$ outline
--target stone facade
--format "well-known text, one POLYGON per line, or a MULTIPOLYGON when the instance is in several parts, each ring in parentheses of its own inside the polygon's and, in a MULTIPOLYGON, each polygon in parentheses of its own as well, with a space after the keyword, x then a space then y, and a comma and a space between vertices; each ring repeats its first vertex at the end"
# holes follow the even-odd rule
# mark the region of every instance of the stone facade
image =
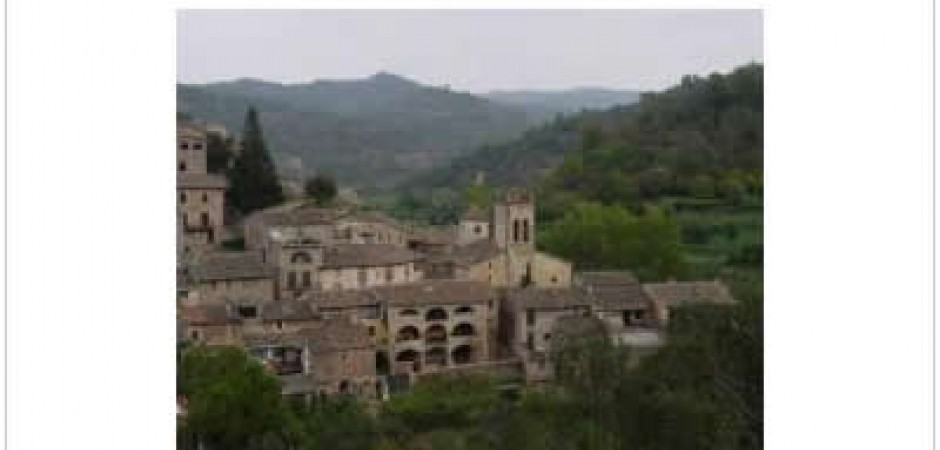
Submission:
POLYGON ((226 184, 224 177, 207 173, 207 147, 205 130, 192 124, 178 124, 177 133, 177 217, 180 222, 179 227, 182 234, 180 253, 185 257, 192 253, 198 253, 217 245, 221 239, 224 222, 224 195, 226 184))

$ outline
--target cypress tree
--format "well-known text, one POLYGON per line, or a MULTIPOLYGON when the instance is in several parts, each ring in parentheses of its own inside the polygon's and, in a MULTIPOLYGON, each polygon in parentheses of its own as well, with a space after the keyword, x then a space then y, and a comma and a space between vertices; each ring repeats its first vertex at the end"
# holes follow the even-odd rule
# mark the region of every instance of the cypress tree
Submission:
POLYGON ((249 107, 242 137, 243 143, 241 151, 235 158, 228 172, 229 187, 227 201, 237 210, 242 213, 246 213, 280 203, 284 200, 284 195, 276 174, 274 165, 264 143, 263 133, 258 118, 258 114, 254 107, 249 107))

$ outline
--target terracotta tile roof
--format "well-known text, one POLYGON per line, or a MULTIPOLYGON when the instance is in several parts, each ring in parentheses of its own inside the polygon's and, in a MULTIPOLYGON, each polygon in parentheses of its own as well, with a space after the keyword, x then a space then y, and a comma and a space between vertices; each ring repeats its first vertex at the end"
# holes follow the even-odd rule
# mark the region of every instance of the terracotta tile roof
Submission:
POLYGON ((491 288, 485 283, 475 281, 453 280, 424 280, 419 282, 402 285, 377 287, 373 289, 377 298, 390 306, 413 306, 451 304, 474 304, 485 303, 492 295, 491 288))
POLYGON ((379 301, 374 292, 368 289, 360 290, 324 291, 313 291, 305 294, 303 300, 307 301, 320 307, 328 308, 341 307, 370 306, 378 305, 379 301))
POLYGON ((303 321, 317 319, 319 316, 316 306, 309 302, 293 301, 276 301, 262 304, 260 316, 265 321, 303 321))
POLYGON ((380 266, 405 263, 418 260, 420 255, 410 250, 391 244, 336 244, 325 248, 323 268, 361 267, 380 266))
POLYGON ((221 304, 215 305, 184 306, 179 308, 179 318, 186 326, 197 325, 224 325, 241 323, 240 319, 228 305, 221 304))
POLYGON ((224 177, 216 174, 202 173, 177 172, 177 188, 204 189, 225 189, 228 183, 224 177))
POLYGON ((206 129, 202 127, 197 124, 190 122, 185 122, 177 121, 177 137, 200 138, 205 137, 206 129))
POLYGON ((651 298, 656 303, 666 307, 697 303, 732 304, 736 302, 724 284, 717 280, 715 281, 677 282, 655 283, 646 283, 642 285, 644 290, 651 298))
POLYGON ((464 245, 455 246, 452 251, 450 257, 456 265, 463 267, 474 265, 486 261, 495 257, 501 253, 492 242, 488 240, 482 240, 464 245))
POLYGON ((631 309, 653 307, 650 299, 635 276, 630 271, 598 271, 594 272, 583 272, 575 275, 575 284, 584 291, 597 310, 619 310, 627 308, 631 309))
POLYGON ((586 285, 593 285, 597 286, 633 284, 638 283, 638 280, 632 272, 623 270, 625 271, 592 271, 580 272, 575 275, 576 281, 586 285))
POLYGON ((561 309, 582 306, 587 306, 591 303, 590 299, 584 292, 579 289, 573 288, 544 288, 528 287, 526 288, 516 288, 508 290, 508 299, 514 304, 517 309, 561 309))
POLYGON ((203 282, 227 280, 273 278, 275 272, 275 268, 264 263, 261 251, 224 252, 219 251, 203 254, 189 269, 190 279, 195 282, 203 282))
POLYGON ((322 319, 313 323, 309 326, 292 333, 277 334, 267 333, 250 333, 243 336, 246 346, 277 345, 294 345, 308 348, 313 354, 356 349, 368 349, 375 346, 366 326, 353 323, 344 318, 334 318, 332 319, 322 319))
POLYGON ((322 208, 301 204, 290 209, 274 211, 263 215, 262 219, 265 224, 269 226, 292 226, 315 225, 333 225, 346 214, 345 212, 327 208, 322 208))

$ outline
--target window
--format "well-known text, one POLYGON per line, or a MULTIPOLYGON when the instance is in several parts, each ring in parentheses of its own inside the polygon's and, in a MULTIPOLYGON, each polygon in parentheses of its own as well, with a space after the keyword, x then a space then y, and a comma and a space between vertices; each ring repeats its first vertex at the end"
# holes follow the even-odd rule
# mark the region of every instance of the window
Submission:
POLYGON ((297 281, 296 272, 288 272, 287 277, 287 283, 288 289, 295 289, 297 284, 297 281))
POLYGON ((532 334, 531 332, 527 334, 527 339, 526 344, 527 348, 530 352, 534 350, 534 339, 533 332, 532 334))
POLYGON ((373 326, 369 326, 368 329, 369 336, 374 336, 375 334, 375 327, 373 326))
POLYGON ((418 311, 414 309, 404 309, 399 312, 400 317, 401 316, 414 316, 418 315, 418 311))
POLYGON ((527 309, 526 314, 526 321, 528 326, 533 326, 535 323, 535 313, 534 309, 529 308, 531 309, 527 309))
POLYGON ((202 196, 202 201, 203 203, 207 203, 208 201, 208 197, 207 193, 203 193, 202 196))
POLYGON ((180 193, 180 202, 181 204, 185 204, 186 202, 186 194, 184 193, 180 193))
POLYGON ((185 162, 181 161, 179 163, 179 171, 181 172, 185 172, 186 170, 186 166, 185 162))
POLYGON ((481 225, 477 224, 478 225, 475 225, 473 229, 474 233, 478 235, 482 234, 482 229, 481 225))
POLYGON ((551 334, 549 333, 545 333, 543 336, 543 340, 545 341, 549 341, 551 338, 551 334))
POLYGON ((189 145, 187 141, 182 141, 180 144, 180 148, 183 150, 187 150, 189 149, 189 145))
POLYGON ((277 320, 275 324, 275 325, 278 330, 282 330, 283 328, 283 321, 281 320, 277 320))
POLYGON ((190 336, 192 340, 199 340, 200 338, 200 334, 198 329, 194 329, 190 331, 190 336))
POLYGON ((514 242, 518 242, 519 240, 519 221, 517 220, 513 220, 513 230, 512 237, 513 237, 512 241, 514 242))
POLYGON ((311 263, 312 259, 309 253, 305 252, 296 252, 291 255, 291 263, 311 263))
POLYGON ((312 287, 311 286, 311 275, 309 271, 304 271, 302 274, 302 286, 306 288, 312 287))
POLYGON ((529 221, 530 220, 526 219, 522 221, 523 225, 523 242, 529 242, 529 221))
POLYGON ((554 283, 557 283, 558 279, 557 280, 557 276, 553 276, 551 277, 551 281, 554 285, 554 283))
POLYGON ((388 266, 385 270, 385 275, 386 281, 390 283, 393 281, 394 277, 393 268, 388 266))
POLYGON ((196 150, 202 150, 203 148, 203 147, 202 143, 194 143, 193 145, 193 149, 196 150))
POLYGON ((237 308, 238 315, 242 318, 253 318, 257 317, 257 306, 241 306, 237 308))
POLYGON ((209 227, 209 218, 208 213, 204 212, 202 212, 200 216, 201 220, 201 223, 203 227, 209 227))
POLYGON ((469 306, 461 306, 457 308, 456 308, 455 312, 458 314, 469 314, 474 312, 474 311, 473 307, 469 306))

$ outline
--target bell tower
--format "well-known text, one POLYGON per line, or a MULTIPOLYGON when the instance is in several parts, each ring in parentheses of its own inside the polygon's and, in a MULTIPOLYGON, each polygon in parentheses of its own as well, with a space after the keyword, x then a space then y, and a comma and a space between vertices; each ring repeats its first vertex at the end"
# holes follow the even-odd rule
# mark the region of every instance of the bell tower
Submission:
POLYGON ((519 189, 510 189, 506 194, 502 202, 494 206, 493 215, 493 237, 497 248, 505 253, 508 266, 508 277, 511 284, 516 285, 526 285, 531 281, 533 274, 533 268, 535 252, 535 206, 533 193, 519 189))

